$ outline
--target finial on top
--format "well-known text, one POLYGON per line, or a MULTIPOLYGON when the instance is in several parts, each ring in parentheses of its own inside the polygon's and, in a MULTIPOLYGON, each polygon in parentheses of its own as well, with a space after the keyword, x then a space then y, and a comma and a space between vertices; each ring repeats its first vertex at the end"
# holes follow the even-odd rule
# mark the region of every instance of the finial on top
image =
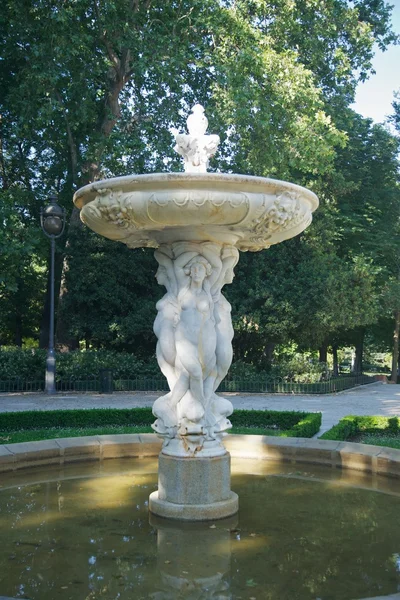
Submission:
POLYGON ((204 107, 196 103, 193 107, 187 121, 187 125, 189 134, 178 134, 175 136, 176 144, 175 149, 184 159, 184 164, 185 172, 207 172, 207 168, 210 157, 214 155, 217 149, 220 139, 218 135, 205 135, 208 125, 208 120, 204 113, 204 107))

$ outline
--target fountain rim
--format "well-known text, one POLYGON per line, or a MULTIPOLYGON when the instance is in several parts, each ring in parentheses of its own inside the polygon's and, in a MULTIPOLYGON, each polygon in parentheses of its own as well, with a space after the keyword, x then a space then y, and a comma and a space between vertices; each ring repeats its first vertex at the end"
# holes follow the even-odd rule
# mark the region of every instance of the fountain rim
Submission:
MULTIPOLYGON (((400 480, 400 450, 377 446, 348 442, 301 438, 277 438, 261 435, 251 435, 231 434, 224 438, 224 445, 232 458, 256 459, 319 465, 346 470, 370 473, 400 480)), ((60 466, 77 462, 98 461, 115 458, 147 458, 159 456, 162 443, 156 434, 121 434, 119 435, 89 436, 73 438, 61 438, 30 442, 0 445, 0 474, 28 470, 32 467, 60 466)))
POLYGON ((290 192, 300 194, 310 202, 312 213, 319 207, 319 199, 314 192, 300 185, 282 180, 250 175, 222 173, 197 173, 167 172, 163 173, 144 174, 138 175, 134 174, 95 181, 82 187, 75 192, 73 199, 75 205, 79 210, 95 199, 101 190, 119 191, 128 193, 148 191, 156 189, 160 190, 173 189, 174 184, 180 189, 188 188, 192 189, 209 189, 210 185, 219 190, 264 194, 290 192))

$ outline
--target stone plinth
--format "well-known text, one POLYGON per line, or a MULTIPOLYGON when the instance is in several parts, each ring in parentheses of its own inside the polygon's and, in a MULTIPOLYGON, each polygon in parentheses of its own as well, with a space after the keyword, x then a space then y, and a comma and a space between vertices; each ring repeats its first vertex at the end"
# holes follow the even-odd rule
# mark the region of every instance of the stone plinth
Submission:
POLYGON ((230 488, 230 456, 228 452, 222 456, 210 457, 182 457, 168 456, 161 453, 159 457, 159 471, 158 490, 150 495, 149 508, 152 513, 162 517, 191 521, 203 521, 220 519, 236 514, 238 510, 238 497, 230 488))

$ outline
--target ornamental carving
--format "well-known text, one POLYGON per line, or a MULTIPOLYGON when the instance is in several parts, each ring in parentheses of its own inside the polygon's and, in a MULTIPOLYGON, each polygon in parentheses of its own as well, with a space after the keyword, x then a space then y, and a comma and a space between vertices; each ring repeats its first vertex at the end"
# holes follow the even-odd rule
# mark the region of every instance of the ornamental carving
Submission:
POLYGON ((119 228, 126 229, 137 229, 137 223, 135 219, 134 211, 130 202, 130 197, 125 195, 120 191, 115 192, 109 189, 104 188, 97 191, 96 199, 85 207, 85 211, 91 216, 102 220, 112 224, 119 228))
POLYGON ((199 208, 208 203, 216 207, 220 207, 227 204, 232 208, 237 208, 248 203, 248 196, 244 193, 223 193, 216 191, 198 190, 190 190, 186 191, 176 191, 173 195, 168 192, 153 193, 149 200, 161 207, 165 207, 172 203, 179 207, 191 205, 199 208))
POLYGON ((296 194, 290 192, 281 194, 277 196, 273 203, 262 216, 255 220, 254 225, 254 231, 257 235, 254 240, 263 238, 267 239, 271 237, 273 233, 289 229, 294 227, 305 219, 305 213, 296 194))

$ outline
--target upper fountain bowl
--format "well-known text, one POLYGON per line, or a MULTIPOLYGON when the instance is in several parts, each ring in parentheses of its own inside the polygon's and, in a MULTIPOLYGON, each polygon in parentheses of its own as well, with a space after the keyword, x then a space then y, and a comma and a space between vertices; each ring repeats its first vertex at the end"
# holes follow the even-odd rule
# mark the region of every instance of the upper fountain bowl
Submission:
POLYGON ((186 241, 210 241, 233 244, 240 250, 258 251, 295 236, 301 232, 311 223, 312 213, 318 206, 318 197, 306 188, 287 182, 266 178, 243 175, 208 173, 159 173, 148 175, 133 175, 94 182, 78 190, 74 196, 74 203, 81 211, 81 220, 94 231, 110 239, 123 242, 132 248, 141 247, 155 247, 178 240, 186 241))

